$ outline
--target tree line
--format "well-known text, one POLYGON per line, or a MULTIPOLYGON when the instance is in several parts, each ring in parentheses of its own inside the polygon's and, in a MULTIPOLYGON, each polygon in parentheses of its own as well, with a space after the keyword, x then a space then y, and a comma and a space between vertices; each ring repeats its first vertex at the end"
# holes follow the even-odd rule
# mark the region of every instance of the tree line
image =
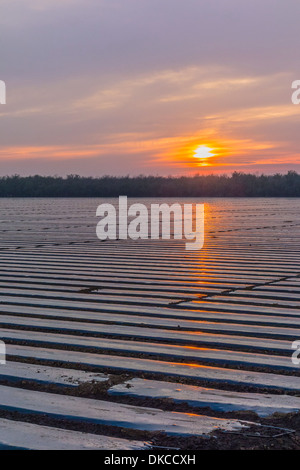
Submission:
POLYGON ((95 177, 84 177, 77 175, 70 175, 66 177, 54 176, 41 176, 37 175, 24 177, 17 175, 0 177, 0 197, 116 197, 123 195, 130 197, 300 197, 300 175, 292 170, 285 174, 263 175, 258 175, 235 172, 231 175, 201 175, 172 177, 150 176, 140 176, 132 177, 128 176, 120 177, 109 176, 95 177))

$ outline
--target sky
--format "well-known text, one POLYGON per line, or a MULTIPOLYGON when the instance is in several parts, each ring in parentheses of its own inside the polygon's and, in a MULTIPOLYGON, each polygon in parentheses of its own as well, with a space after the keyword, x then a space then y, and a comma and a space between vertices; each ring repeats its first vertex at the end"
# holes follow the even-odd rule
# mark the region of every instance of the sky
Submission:
POLYGON ((61 175, 76 174, 85 176, 118 175, 185 175, 215 173, 230 173, 237 171, 267 174, 292 170, 300 171, 300 106, 292 104, 292 82, 300 78, 299 57, 299 33, 300 1, 294 0, 0 0, 0 79, 6 83, 6 105, 0 104, 0 175, 21 174, 61 175))

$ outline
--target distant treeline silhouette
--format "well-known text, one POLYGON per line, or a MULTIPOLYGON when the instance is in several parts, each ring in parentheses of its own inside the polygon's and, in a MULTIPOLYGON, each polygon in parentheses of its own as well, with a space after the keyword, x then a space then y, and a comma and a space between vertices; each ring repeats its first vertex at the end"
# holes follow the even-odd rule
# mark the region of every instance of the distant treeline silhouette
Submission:
POLYGON ((117 197, 122 194, 131 197, 300 197, 300 175, 290 170, 287 174, 261 175, 247 174, 235 172, 230 176, 224 175, 203 175, 174 177, 144 176, 131 177, 127 176, 121 177, 105 176, 96 178, 92 177, 84 177, 76 175, 69 175, 65 178, 57 176, 34 176, 22 177, 18 175, 0 177, 0 197, 117 197))

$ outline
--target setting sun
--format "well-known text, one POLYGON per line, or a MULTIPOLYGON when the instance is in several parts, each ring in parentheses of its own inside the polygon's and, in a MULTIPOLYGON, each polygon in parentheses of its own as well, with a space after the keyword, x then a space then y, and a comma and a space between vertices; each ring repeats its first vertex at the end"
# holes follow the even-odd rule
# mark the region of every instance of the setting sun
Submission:
POLYGON ((212 151, 212 149, 204 145, 202 145, 197 148, 196 149, 194 153, 194 157, 203 160, 207 160, 205 159, 215 156, 211 153, 212 151))

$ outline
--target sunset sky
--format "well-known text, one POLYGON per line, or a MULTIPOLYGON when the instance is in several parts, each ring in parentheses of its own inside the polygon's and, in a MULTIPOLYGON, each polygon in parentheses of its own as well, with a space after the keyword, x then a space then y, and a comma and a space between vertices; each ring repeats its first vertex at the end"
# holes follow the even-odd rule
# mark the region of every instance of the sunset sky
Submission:
POLYGON ((6 0, 0 0, 0 79, 7 83, 7 105, 0 105, 0 174, 85 175, 161 174, 168 175, 203 173, 230 173, 234 171, 266 173, 283 172, 292 169, 300 172, 300 107, 291 103, 291 83, 300 78, 299 56, 300 0, 6 0))

